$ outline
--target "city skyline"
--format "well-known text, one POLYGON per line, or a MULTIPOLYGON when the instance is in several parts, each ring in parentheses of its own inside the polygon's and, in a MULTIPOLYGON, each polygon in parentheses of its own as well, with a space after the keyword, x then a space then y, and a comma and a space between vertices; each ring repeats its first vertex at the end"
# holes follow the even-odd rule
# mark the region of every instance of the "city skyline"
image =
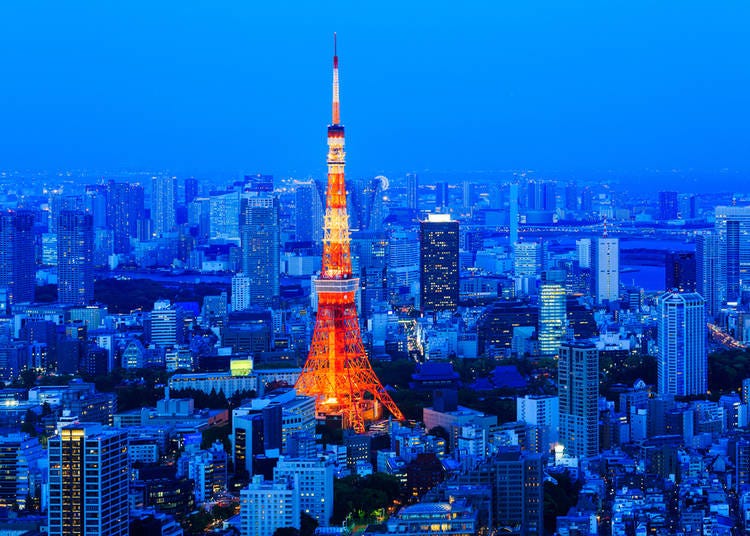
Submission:
POLYGON ((747 111, 743 6, 557 3, 442 5, 319 6, 148 4, 37 6, 0 6, 0 48, 6 43, 8 84, 0 85, 0 171, 0 257, 0 532, 100 536, 369 536, 430 534, 544 536, 750 534, 750 207, 747 111), (55 161, 55 171, 23 171, 24 158, 41 170, 55 161), (316 143, 327 124, 326 148, 316 143))

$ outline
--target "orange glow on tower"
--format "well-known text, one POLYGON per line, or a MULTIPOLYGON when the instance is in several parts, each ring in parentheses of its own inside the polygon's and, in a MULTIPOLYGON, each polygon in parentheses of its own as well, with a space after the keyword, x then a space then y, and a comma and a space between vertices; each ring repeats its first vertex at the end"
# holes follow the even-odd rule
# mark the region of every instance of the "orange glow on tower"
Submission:
POLYGON ((345 161, 344 142, 344 128, 340 123, 338 60, 334 35, 332 123, 328 128, 328 171, 323 246, 322 271, 315 285, 318 301, 318 311, 308 359, 295 386, 299 394, 316 397, 316 409, 319 416, 341 416, 345 427, 360 433, 365 432, 365 421, 376 416, 376 401, 383 405, 396 419, 403 420, 403 416, 374 373, 363 345, 354 295, 359 287, 359 281, 352 273, 346 192, 344 174, 345 161))

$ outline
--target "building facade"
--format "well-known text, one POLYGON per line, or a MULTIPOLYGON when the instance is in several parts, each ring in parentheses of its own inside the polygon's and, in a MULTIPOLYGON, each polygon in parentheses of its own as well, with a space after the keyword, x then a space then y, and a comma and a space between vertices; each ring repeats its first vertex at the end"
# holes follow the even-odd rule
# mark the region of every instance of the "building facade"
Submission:
POLYGON ((593 343, 564 343, 559 349, 558 374, 560 441, 564 445, 566 454, 576 457, 596 456, 599 451, 598 410, 599 382, 599 352, 593 343))
POLYGON ((659 297, 657 301, 658 343, 657 361, 658 365, 658 390, 660 394, 681 396, 705 394, 707 387, 707 369, 705 303, 703 297, 696 293, 667 292, 659 297))
POLYGON ((49 534, 53 536, 67 536, 75 534, 92 534, 114 536, 128 536, 128 461, 126 432, 107 429, 97 424, 81 423, 63 427, 59 434, 49 439, 49 503, 48 510, 49 534))
POLYGON ((427 221, 420 222, 420 302, 422 311, 441 311, 446 310, 453 311, 458 307, 459 287, 459 222, 451 220, 449 215, 435 214, 430 214, 427 221))
POLYGON ((87 305, 94 299, 93 249, 94 236, 92 215, 78 211, 62 210, 59 215, 58 226, 58 302, 62 304, 87 305))

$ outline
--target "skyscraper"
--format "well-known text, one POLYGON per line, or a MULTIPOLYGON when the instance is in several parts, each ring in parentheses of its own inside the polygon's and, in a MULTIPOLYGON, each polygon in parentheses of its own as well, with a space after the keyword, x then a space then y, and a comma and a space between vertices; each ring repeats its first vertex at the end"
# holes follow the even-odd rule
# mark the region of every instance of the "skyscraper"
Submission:
POLYGON ((678 196, 677 192, 671 191, 661 191, 659 194, 659 220, 672 220, 677 218, 678 214, 678 196))
POLYGON ((538 332, 539 350, 542 355, 553 355, 557 354, 559 347, 565 341, 567 327, 566 294, 563 278, 550 277, 546 271, 543 275, 543 281, 540 287, 538 332))
POLYGON ((519 209, 518 188, 518 184, 514 182, 509 185, 509 242, 512 249, 518 241, 518 229, 519 209))
POLYGON ((419 205, 418 192, 419 186, 418 179, 418 175, 414 173, 407 173, 406 178, 406 207, 413 210, 419 210, 419 205))
POLYGON ((707 387, 707 368, 705 306, 704 299, 697 293, 666 292, 657 299, 658 345, 657 359, 658 363, 658 390, 660 394, 681 396, 705 394, 707 387))
POLYGON ((76 211, 65 210, 60 213, 58 225, 58 301, 63 304, 87 305, 94 299, 93 251, 93 224, 91 215, 76 211))
POLYGON ((714 233, 702 234, 696 236, 696 291, 706 300, 706 309, 709 315, 713 317, 717 315, 721 306, 721 295, 719 287, 720 272, 719 251, 719 241, 718 236, 714 233))
POLYGON ((595 295, 597 303, 602 303, 606 301, 613 302, 619 300, 619 239, 613 238, 602 237, 597 239, 593 242, 594 250, 592 260, 595 264, 594 268, 595 284, 595 295))
POLYGON ((190 203, 198 197, 199 191, 199 184, 197 179, 193 178, 186 178, 184 181, 184 197, 186 205, 190 203))
POLYGON ((739 294, 740 281, 750 281, 750 206, 716 206, 715 211, 715 230, 719 238, 719 301, 736 301, 739 294))
POLYGON ((128 475, 127 432, 110 429, 94 423, 77 423, 63 427, 58 435, 52 436, 48 441, 49 461, 49 505, 48 510, 49 534, 53 536, 88 535, 128 536, 128 475))
POLYGON ((420 290, 420 302, 422 311, 454 310, 458 307, 459 289, 459 222, 451 220, 449 215, 439 214, 428 214, 428 220, 420 222, 420 271, 421 275, 420 290))
POLYGON ((279 203, 277 198, 271 194, 254 193, 243 198, 240 218, 241 270, 250 280, 250 305, 270 306, 279 295, 280 255, 279 203))
POLYGON ((586 186, 581 191, 581 208, 582 212, 587 213, 592 212, 593 208, 593 193, 590 187, 586 186))
POLYGON ((114 253, 130 253, 130 239, 138 236, 138 222, 145 219, 144 192, 142 185, 135 183, 121 183, 110 181, 107 186, 107 225, 114 233, 114 253))
POLYGON ((576 249, 578 262, 580 268, 591 268, 592 242, 590 238, 584 238, 576 240, 576 249))
POLYGON ((577 186, 575 182, 571 182, 566 185, 565 190, 565 207, 567 211, 574 211, 578 210, 578 193, 577 186))
POLYGON ((35 245, 33 226, 34 226, 34 213, 26 210, 0 212, 0 288, 8 288, 8 300, 10 304, 34 301, 36 278, 35 245))
POLYGON ((687 251, 669 251, 666 256, 665 285, 666 290, 676 289, 682 292, 696 292, 696 257, 695 253, 687 251))
POLYGON ((323 199, 324 195, 321 194, 320 187, 316 181, 312 180, 305 182, 295 182, 295 230, 296 240, 302 242, 312 242, 319 246, 323 236, 323 216, 324 212, 323 199))
POLYGON ((599 355, 597 347, 590 343, 576 343, 562 344, 559 351, 558 372, 560 440, 569 456, 586 457, 597 455, 599 450, 598 414, 599 378, 599 355))
POLYGON ((151 213, 151 218, 153 221, 153 231, 156 236, 160 236, 174 231, 176 227, 176 178, 168 176, 154 176, 152 180, 151 213))
POLYGON ((450 203, 449 184, 445 182, 440 182, 435 184, 435 205, 436 209, 439 208, 447 209, 450 203))

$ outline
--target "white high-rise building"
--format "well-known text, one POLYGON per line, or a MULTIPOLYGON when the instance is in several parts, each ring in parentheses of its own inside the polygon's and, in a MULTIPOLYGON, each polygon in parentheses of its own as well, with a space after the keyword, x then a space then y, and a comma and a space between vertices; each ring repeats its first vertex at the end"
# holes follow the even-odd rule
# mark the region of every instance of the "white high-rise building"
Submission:
POLYGON ((707 366, 705 308, 705 301, 698 293, 667 292, 659 297, 657 301, 658 345, 657 359, 658 371, 658 393, 681 396, 706 394, 707 386, 707 366))
POLYGON ((251 304, 251 279, 243 273, 238 273, 232 277, 231 283, 232 297, 231 299, 232 311, 240 311, 248 309, 251 304))
POLYGON ((76 423, 62 427, 59 434, 50 438, 48 443, 49 459, 49 505, 48 510, 49 534, 54 536, 89 535, 127 536, 129 528, 128 503, 128 440, 126 431, 113 430, 96 423, 76 423))
POLYGON ((596 279, 596 299, 597 303, 602 303, 605 301, 613 302, 619 300, 619 239, 615 238, 598 238, 596 241, 595 254, 592 260, 596 263, 594 274, 596 279))
POLYGON ((560 439, 565 448, 566 454, 576 457, 596 456, 599 450, 598 409, 599 383, 599 351, 593 343, 567 343, 560 346, 558 365, 558 380, 560 439))
POLYGON ((300 528, 300 520, 301 516, 299 478, 270 481, 264 481, 263 475, 255 475, 249 486, 240 491, 240 504, 241 536, 272 536, 276 529, 287 527, 300 528))
POLYGON ((327 526, 333 513, 333 489, 334 471, 332 463, 324 458, 295 458, 281 457, 278 462, 274 471, 274 475, 277 480, 283 478, 299 478, 300 509, 317 520, 320 526, 327 526))
POLYGON ((579 268, 591 268, 591 260, 592 242, 590 238, 584 238, 576 240, 576 245, 577 259, 579 263, 579 268))

